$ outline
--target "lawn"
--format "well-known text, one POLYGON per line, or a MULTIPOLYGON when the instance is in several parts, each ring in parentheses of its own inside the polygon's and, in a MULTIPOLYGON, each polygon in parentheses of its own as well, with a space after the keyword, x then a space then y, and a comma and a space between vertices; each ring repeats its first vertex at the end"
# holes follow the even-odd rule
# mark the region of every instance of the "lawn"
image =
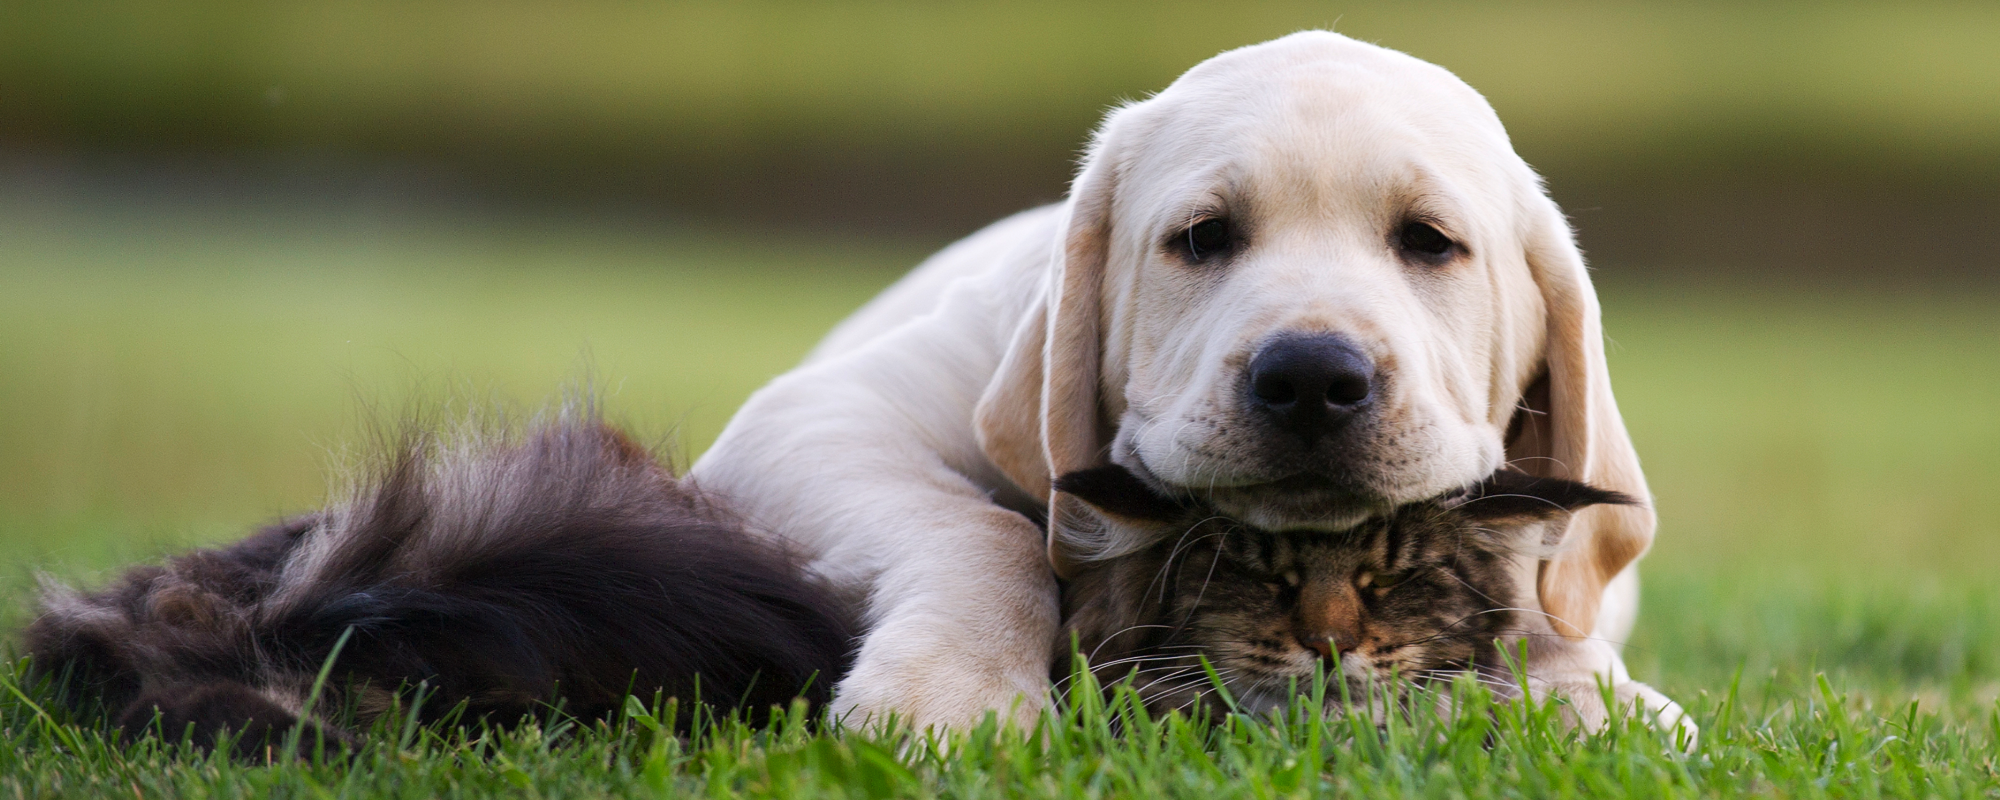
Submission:
MULTIPOLYGON (((2000 472, 2000 318, 1991 295, 1934 296, 1611 281, 1604 291, 1616 384, 1659 500, 1662 534, 1646 565, 1645 611, 1627 655, 1635 673, 1690 706, 1705 734, 1691 755, 1639 730, 1570 738, 1530 708, 1380 729, 1336 721, 1194 723, 1129 719, 1085 703, 1028 737, 979 734, 941 749, 896 732, 819 735, 796 723, 756 732, 721 724, 688 741, 655 735, 653 711, 594 727, 557 722, 505 734, 386 730, 355 763, 248 768, 151 745, 126 752, 41 713, 0 676, 0 796, 624 796, 654 794, 825 796, 1247 796, 1376 794, 1449 797, 1600 796, 1618 788, 1640 796, 2000 797, 2000 520, 1990 507, 2000 472)), ((23 622, 36 571, 80 581, 316 503, 363 425, 421 403, 498 404, 531 410, 566 383, 592 382, 616 417, 690 455, 703 449, 746 393, 799 358, 819 334, 921 255, 922 247, 848 239, 485 219, 239 209, 203 213, 10 201, 0 206, 0 624, 23 622)))

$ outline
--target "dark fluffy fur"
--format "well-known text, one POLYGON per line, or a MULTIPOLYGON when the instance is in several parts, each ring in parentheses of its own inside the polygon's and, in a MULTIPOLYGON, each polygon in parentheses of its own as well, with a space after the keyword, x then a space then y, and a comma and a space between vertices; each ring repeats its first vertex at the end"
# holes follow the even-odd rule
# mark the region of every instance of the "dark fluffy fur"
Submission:
MULTIPOLYGON (((1310 693, 1315 675, 1346 676, 1350 697, 1361 697, 1393 676, 1424 682, 1473 672, 1498 681, 1504 668, 1495 641, 1521 629, 1515 609, 1521 574, 1531 576, 1535 555, 1552 544, 1537 536, 1546 522, 1592 504, 1633 502, 1622 495, 1573 482, 1503 471, 1461 492, 1417 504, 1341 533, 1260 530, 1215 515, 1204 508, 1157 494, 1133 474, 1114 466, 1063 476, 1057 487, 1094 505, 1110 524, 1156 527, 1158 544, 1127 556, 1086 563, 1064 589, 1066 623, 1098 679, 1108 686, 1131 676, 1142 699, 1155 711, 1209 709, 1219 697, 1200 659, 1206 657, 1241 708, 1287 708, 1294 692, 1310 693)), ((1054 667, 1059 677, 1071 669, 1066 657, 1054 667)), ((1338 702, 1338 687, 1326 695, 1338 702)))
POLYGON ((457 711, 503 724, 550 711, 597 717, 618 710, 628 693, 649 699, 657 693, 758 715, 797 696, 822 704, 848 661, 849 629, 830 594, 805 578, 786 554, 751 534, 618 431, 593 419, 564 419, 513 441, 487 436, 454 443, 421 436, 348 502, 262 530, 239 543, 133 569, 111 587, 89 594, 51 585, 25 638, 35 672, 54 677, 72 705, 101 706, 130 737, 155 728, 211 746, 224 729, 236 731, 239 754, 264 755, 276 736, 302 725, 343 746, 356 736, 316 711, 299 720, 313 681, 347 634, 315 709, 350 709, 358 726, 422 694, 419 716, 429 721, 457 711))

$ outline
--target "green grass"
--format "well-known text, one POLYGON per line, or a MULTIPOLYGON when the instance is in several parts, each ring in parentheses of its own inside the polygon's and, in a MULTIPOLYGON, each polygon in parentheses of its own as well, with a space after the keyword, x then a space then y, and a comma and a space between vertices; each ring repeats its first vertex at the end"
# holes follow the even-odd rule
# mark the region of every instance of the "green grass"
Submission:
MULTIPOLYGON (((722 725, 688 741, 654 735, 643 714, 596 726, 555 722, 510 733, 385 730, 355 763, 246 768, 157 744, 114 749, 93 730, 41 715, 0 669, 0 796, 642 796, 660 794, 874 797, 1407 795, 1444 797, 1681 796, 1993 797, 2000 794, 2000 588, 2000 523, 1989 507, 2000 469, 2000 322, 1989 297, 1862 296, 1825 288, 1810 296, 1737 287, 1609 286, 1605 292, 1619 394, 1660 501, 1662 534, 1646 568, 1645 612, 1627 655, 1636 674, 1689 705, 1705 733, 1690 756, 1639 730, 1576 739, 1523 708, 1382 729, 1342 721, 1214 724, 1126 719, 1086 703, 1027 737, 976 733, 940 751, 902 732, 815 734, 792 722, 764 732, 722 725)), ((312 221, 268 211, 228 215, 129 213, 18 203, 0 208, 0 554, 0 624, 23 622, 35 571, 97 581, 129 561, 228 536, 266 517, 318 502, 333 464, 366 419, 426 398, 533 406, 588 370, 617 418, 700 451, 747 392, 800 357, 817 335, 922 253, 869 243, 540 225, 337 217, 312 221)))

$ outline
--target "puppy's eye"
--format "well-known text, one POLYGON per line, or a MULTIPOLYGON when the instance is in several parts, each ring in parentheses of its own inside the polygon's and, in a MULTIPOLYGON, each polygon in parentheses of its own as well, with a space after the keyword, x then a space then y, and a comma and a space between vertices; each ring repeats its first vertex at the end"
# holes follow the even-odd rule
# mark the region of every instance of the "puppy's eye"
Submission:
POLYGON ((1405 223, 1398 232, 1398 244, 1404 252, 1423 261, 1432 262, 1440 261, 1452 254, 1457 244, 1432 224, 1414 220, 1405 223))
POLYGON ((1235 246, 1235 233, 1228 219, 1218 217, 1209 217, 1193 224, 1176 236, 1170 244, 1190 261, 1201 262, 1225 255, 1235 246))

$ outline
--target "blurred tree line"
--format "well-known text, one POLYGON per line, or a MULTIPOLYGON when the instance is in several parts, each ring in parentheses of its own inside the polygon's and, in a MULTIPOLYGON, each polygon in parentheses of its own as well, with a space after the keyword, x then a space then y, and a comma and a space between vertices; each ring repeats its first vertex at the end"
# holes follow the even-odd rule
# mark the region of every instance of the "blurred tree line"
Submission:
POLYGON ((1444 64, 1491 98, 1524 155, 1548 176, 1601 267, 1674 271, 1772 269, 1787 275, 1988 275, 2000 262, 2000 3, 1845 3, 1041 2, 640 3, 635 0, 368 0, 312 2, 13 0, 0 7, 0 157, 105 169, 164 162, 199 163, 250 182, 303 173, 335 186, 355 163, 418 177, 479 197, 639 205, 673 218, 953 236, 1005 212, 1060 196, 1077 150, 1105 107, 1161 88, 1187 67, 1221 50, 1312 27, 1330 28, 1444 64))

